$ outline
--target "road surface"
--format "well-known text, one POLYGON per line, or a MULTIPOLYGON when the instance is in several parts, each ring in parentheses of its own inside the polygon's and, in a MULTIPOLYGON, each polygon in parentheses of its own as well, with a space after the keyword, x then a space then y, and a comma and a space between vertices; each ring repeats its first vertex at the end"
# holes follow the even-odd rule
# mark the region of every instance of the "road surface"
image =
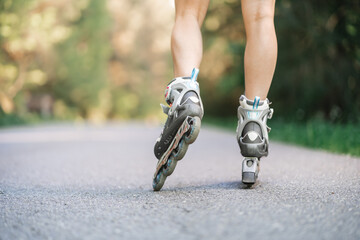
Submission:
POLYGON ((234 133, 203 126, 197 141, 192 145, 184 159, 179 163, 173 175, 169 177, 161 192, 152 192, 152 178, 156 163, 153 153, 153 145, 160 132, 161 128, 139 123, 108 124, 101 127, 86 125, 53 125, 0 129, 0 239, 191 239, 360 239, 360 159, 344 155, 340 155, 272 142, 269 157, 262 159, 259 181, 253 188, 247 188, 241 182, 241 158, 234 133))

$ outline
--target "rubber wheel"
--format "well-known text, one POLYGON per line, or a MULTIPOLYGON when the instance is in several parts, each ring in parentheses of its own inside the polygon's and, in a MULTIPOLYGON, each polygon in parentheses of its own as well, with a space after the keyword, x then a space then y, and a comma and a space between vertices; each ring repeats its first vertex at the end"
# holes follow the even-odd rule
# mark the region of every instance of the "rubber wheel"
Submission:
POLYGON ((178 147, 175 150, 172 155, 174 159, 178 161, 182 159, 186 153, 188 148, 188 145, 185 140, 181 140, 179 144, 178 143, 178 147))
POLYGON ((169 176, 172 174, 177 164, 177 161, 172 157, 170 157, 167 161, 166 165, 164 165, 163 172, 164 175, 169 176))
POLYGON ((253 185, 256 181, 256 177, 255 173, 251 172, 243 172, 242 175, 242 182, 245 184, 249 185, 253 185))
POLYGON ((191 131, 189 135, 187 136, 185 136, 185 143, 190 144, 192 144, 196 139, 200 131, 201 123, 201 121, 199 117, 194 117, 192 121, 191 131))
POLYGON ((159 191, 163 186, 166 179, 166 178, 162 172, 162 170, 160 170, 156 177, 153 180, 153 190, 155 191, 159 191))

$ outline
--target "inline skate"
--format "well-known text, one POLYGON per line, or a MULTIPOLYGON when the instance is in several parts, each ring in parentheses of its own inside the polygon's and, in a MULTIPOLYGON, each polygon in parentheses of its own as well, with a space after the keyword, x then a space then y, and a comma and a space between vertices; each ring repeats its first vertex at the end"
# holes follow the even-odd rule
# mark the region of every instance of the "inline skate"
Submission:
POLYGON ((154 153, 158 161, 153 179, 153 189, 158 192, 162 187, 167 177, 172 174, 176 166, 177 162, 183 158, 188 148, 188 145, 193 143, 196 139, 199 133, 201 124, 201 120, 203 116, 203 106, 200 96, 199 85, 197 81, 199 70, 194 67, 191 77, 179 77, 172 80, 168 85, 165 91, 165 100, 169 106, 161 105, 164 113, 168 115, 165 125, 161 133, 154 146, 154 153))
POLYGON ((242 155, 244 158, 242 164, 242 181, 244 184, 251 185, 255 183, 257 179, 259 171, 260 158, 268 155, 269 142, 268 135, 271 129, 267 125, 267 120, 272 118, 273 113, 273 109, 269 107, 270 103, 268 99, 261 101, 259 97, 255 97, 253 101, 248 99, 243 95, 239 98, 240 105, 238 108, 238 116, 237 139, 242 155))

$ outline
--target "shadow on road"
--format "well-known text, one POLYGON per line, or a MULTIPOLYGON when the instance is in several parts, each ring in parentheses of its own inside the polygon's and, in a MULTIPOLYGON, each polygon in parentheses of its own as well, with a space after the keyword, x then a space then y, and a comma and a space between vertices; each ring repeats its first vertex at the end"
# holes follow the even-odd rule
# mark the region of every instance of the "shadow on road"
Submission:
POLYGON ((210 189, 243 189, 247 190, 254 189, 262 183, 258 182, 255 184, 251 186, 244 184, 240 181, 227 181, 229 182, 225 182, 206 184, 198 185, 194 186, 180 187, 176 186, 176 187, 162 189, 161 192, 180 191, 203 190, 210 189))

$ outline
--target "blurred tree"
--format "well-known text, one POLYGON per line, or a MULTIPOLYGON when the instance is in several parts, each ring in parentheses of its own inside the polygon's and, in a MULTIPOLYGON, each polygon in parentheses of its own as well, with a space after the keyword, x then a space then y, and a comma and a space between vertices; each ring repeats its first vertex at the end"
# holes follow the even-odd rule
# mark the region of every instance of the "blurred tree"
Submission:
POLYGON ((279 56, 277 69, 273 86, 270 95, 276 104, 279 115, 286 117, 295 118, 299 120, 317 118, 338 122, 356 122, 360 120, 360 97, 359 93, 360 81, 360 2, 356 0, 321 2, 290 1, 282 0, 277 6, 277 14, 276 21, 279 44, 279 56))
POLYGON ((110 14, 114 23, 111 34, 111 41, 113 49, 109 67, 113 107, 110 116, 118 118, 127 118, 144 117, 155 119, 163 114, 159 106, 159 102, 164 100, 163 93, 166 85, 170 80, 172 76, 172 68, 170 59, 170 40, 172 21, 173 23, 174 10, 162 0, 146 1, 127 1, 109 0, 108 4, 110 14))
POLYGON ((73 11, 78 11, 67 24, 71 25, 71 33, 69 37, 56 47, 57 56, 56 59, 57 63, 56 76, 56 81, 53 82, 52 87, 55 99, 58 99, 56 104, 63 103, 71 108, 76 109, 76 113, 85 118, 94 118, 98 120, 105 119, 110 109, 109 102, 107 67, 110 54, 110 46, 108 42, 110 21, 106 7, 106 2, 93 0, 86 5, 75 6, 73 11))
POLYGON ((2 1, 0 5, 0 45, 1 49, 0 54, 0 105, 2 110, 6 113, 13 113, 15 110, 15 98, 26 84, 30 84, 40 85, 44 83, 45 79, 44 73, 37 69, 37 63, 33 61, 38 52, 42 50, 36 48, 37 39, 34 32, 41 32, 46 31, 45 27, 38 24, 39 15, 35 15, 31 17, 27 11, 32 2, 33 1, 8 1, 2 1), (35 31, 29 31, 29 29, 33 29, 35 31), (28 18, 28 22, 24 20, 28 18))
POLYGON ((228 0, 219 0, 215 1, 211 1, 209 9, 203 26, 204 40, 204 56, 200 73, 200 80, 202 96, 206 110, 206 115, 211 116, 236 116, 236 111, 239 103, 238 98, 244 91, 243 57, 245 46, 245 31, 242 22, 241 8, 240 1, 228 0))
POLYGON ((0 2, 0 46, 2 50, 0 54, 0 118, 12 114, 26 118, 33 113, 46 117, 52 115, 58 119, 85 118, 100 121, 109 118, 122 118, 143 117, 162 113, 157 103, 163 99, 162 94, 172 72, 169 52, 171 25, 171 21, 174 14, 170 6, 164 5, 162 0, 148 2, 134 1, 60 0, 56 1, 40 0, 6 0, 0 2))
MULTIPOLYGON (((56 0, 1 0, 0 5, 0 118, 10 115, 25 117, 36 114, 45 117, 52 116, 63 119, 86 118, 100 121, 109 118, 156 117, 163 114, 157 104, 163 100, 164 87, 172 77, 170 50, 170 36, 174 12, 163 0, 139 1, 56 0)), ((279 45, 278 63, 269 97, 273 101, 277 119, 305 121, 317 118, 335 122, 360 122, 360 31, 360 1, 354 0, 320 2, 277 0, 275 22, 279 45)), ((207 116, 235 116, 239 97, 244 91, 243 57, 246 39, 242 21, 240 0, 213 0, 203 26, 205 51, 199 79, 207 116)))
POLYGON ((58 1, 30 0, 26 1, 18 0, 8 0, 0 2, 0 33, 2 36, 0 40, 1 53, 0 58, 0 103, 3 114, 14 114, 22 116, 26 116, 32 112, 37 112, 43 116, 49 116, 52 111, 52 106, 54 99, 54 89, 58 80, 56 73, 57 66, 55 46, 68 38, 72 32, 72 28, 68 24, 81 15, 81 10, 87 6, 87 1, 82 0, 74 2, 67 0, 58 1))
MULTIPOLYGON (((358 122, 360 118, 360 96, 359 92, 360 78, 360 2, 356 0, 317 2, 278 0, 276 4, 275 24, 279 43, 279 52, 277 68, 269 95, 270 99, 274 102, 277 118, 297 120, 306 120, 316 118, 337 122, 358 122)), ((234 115, 238 96, 243 93, 243 55, 245 43, 244 31, 241 18, 241 7, 239 1, 225 0, 212 1, 204 27, 205 53, 202 67, 205 81, 209 81, 213 84, 203 86, 203 98, 209 114, 219 116, 234 115)))

